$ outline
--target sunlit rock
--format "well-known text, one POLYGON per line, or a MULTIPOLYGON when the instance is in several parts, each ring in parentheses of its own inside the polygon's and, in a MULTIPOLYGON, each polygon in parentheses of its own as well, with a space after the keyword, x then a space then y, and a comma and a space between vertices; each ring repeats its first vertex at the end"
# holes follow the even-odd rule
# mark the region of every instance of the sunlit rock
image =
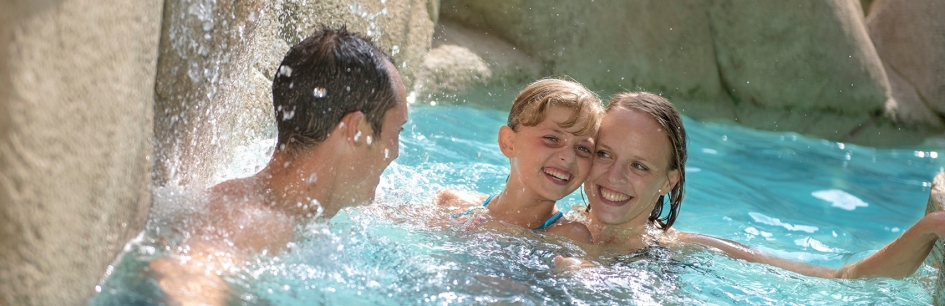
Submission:
POLYGON ((896 120, 906 124, 931 126, 940 130, 945 126, 943 119, 945 111, 945 46, 945 20, 941 17, 945 12, 945 1, 908 1, 888 0, 875 2, 866 21, 873 44, 883 61, 892 86, 892 94, 895 100, 886 105, 887 112, 896 120))
MULTIPOLYGON (((441 23, 452 20, 479 34, 504 40, 517 50, 541 63, 541 76, 567 75, 606 95, 617 91, 644 90, 668 96, 682 112, 697 119, 726 121, 761 129, 797 132, 830 140, 882 146, 921 143, 928 137, 942 132, 943 124, 940 116, 909 105, 925 93, 920 90, 913 94, 904 89, 909 72, 887 73, 866 28, 862 6, 880 7, 869 15, 883 16, 882 2, 843 0, 793 2, 789 1, 764 2, 735 0, 710 1, 554 2, 531 0, 499 1, 443 0, 441 7, 441 23)), ((895 30, 905 33, 921 32, 920 37, 937 35, 937 19, 931 8, 922 22, 895 30)), ((928 67, 931 83, 942 87, 940 79, 945 73, 936 73, 928 67)), ((468 64, 463 70, 479 77, 483 73, 468 64)), ((930 53, 923 62, 932 63, 944 62, 930 53)), ((904 55, 912 47, 898 45, 904 55)), ((942 40, 940 35, 928 41, 942 40)), ((908 22, 897 22, 892 28, 908 22)))
POLYGON ((426 56, 423 66, 413 87, 413 94, 428 100, 461 103, 465 101, 481 105, 488 105, 503 109, 508 107, 522 85, 543 77, 541 63, 497 37, 485 34, 449 20, 441 20, 437 27, 433 41, 433 47, 426 56))
POLYGON ((161 1, 94 1, 90 0, 40 1, 13 0, 0 3, 0 305, 78 305, 94 294, 96 285, 126 243, 144 228, 150 202, 150 190, 154 84, 161 19, 161 1))

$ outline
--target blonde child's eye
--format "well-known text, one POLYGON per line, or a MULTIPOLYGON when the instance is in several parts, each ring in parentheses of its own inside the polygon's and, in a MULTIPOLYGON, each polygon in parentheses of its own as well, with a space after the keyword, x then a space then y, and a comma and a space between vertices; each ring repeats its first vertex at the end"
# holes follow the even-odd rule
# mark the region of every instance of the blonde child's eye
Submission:
POLYGON ((610 157, 608 153, 605 151, 598 151, 596 154, 596 155, 599 159, 608 158, 610 157))
POLYGON ((557 137, 551 136, 545 136, 544 139, 545 139, 552 142, 556 142, 558 141, 557 137))

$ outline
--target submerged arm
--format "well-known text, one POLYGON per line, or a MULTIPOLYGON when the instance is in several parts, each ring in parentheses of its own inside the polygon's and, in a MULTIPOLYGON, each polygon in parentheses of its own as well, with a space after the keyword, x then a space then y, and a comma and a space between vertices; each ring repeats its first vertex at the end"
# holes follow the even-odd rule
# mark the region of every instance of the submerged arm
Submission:
POLYGON ((841 269, 840 277, 847 278, 872 277, 881 277, 902 278, 913 274, 918 269, 929 254, 937 240, 945 235, 945 211, 939 211, 926 215, 895 240, 877 252, 861 261, 846 266, 841 269))
POLYGON ((187 246, 188 250, 179 255, 158 258, 149 263, 149 267, 154 274, 159 286, 167 296, 167 304, 172 305, 224 305, 229 294, 228 287, 221 274, 233 269, 236 261, 231 252, 222 251, 217 247, 204 243, 196 243, 187 246))
POLYGON ((805 275, 826 278, 835 278, 840 276, 839 271, 835 269, 798 262, 769 255, 763 251, 757 250, 736 242, 719 238, 699 234, 687 233, 680 233, 679 238, 680 241, 719 249, 731 257, 748 261, 753 262, 766 264, 805 275))

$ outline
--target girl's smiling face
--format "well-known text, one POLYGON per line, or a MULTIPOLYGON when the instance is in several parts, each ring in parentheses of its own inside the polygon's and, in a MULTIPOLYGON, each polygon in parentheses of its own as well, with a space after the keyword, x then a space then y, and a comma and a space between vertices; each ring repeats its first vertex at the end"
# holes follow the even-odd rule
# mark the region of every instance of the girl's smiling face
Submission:
POLYGON ((669 169, 672 152, 672 146, 665 132, 655 119, 640 111, 622 108, 614 108, 603 118, 598 136, 596 152, 591 172, 585 186, 585 191, 588 195, 593 214, 602 223, 614 225, 627 223, 630 227, 644 226, 659 197, 669 192, 679 179, 679 171, 669 169))
POLYGON ((500 130, 499 141, 501 150, 511 161, 512 172, 509 183, 526 188, 543 200, 557 201, 577 189, 587 177, 590 171, 595 146, 594 137, 597 133, 596 127, 582 134, 577 134, 581 127, 562 128, 561 124, 571 118, 575 110, 566 107, 550 106, 544 120, 535 126, 519 126, 517 132, 504 125, 500 130))

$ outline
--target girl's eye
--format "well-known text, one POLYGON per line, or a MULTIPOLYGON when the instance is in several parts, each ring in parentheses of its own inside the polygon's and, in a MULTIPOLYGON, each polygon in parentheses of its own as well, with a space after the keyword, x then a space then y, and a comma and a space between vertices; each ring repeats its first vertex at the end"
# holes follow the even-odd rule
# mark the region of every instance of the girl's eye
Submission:
POLYGON ((551 142, 557 142, 558 140, 558 138, 553 136, 544 136, 544 139, 551 142))
POLYGON ((598 151, 596 154, 597 158, 601 159, 608 158, 611 156, 605 151, 598 151))
POLYGON ((588 147, 580 146, 578 148, 579 151, 589 154, 592 153, 591 151, 588 147))
POLYGON ((638 163, 632 163, 634 164, 630 165, 636 169, 644 171, 648 170, 648 169, 645 165, 638 163))

